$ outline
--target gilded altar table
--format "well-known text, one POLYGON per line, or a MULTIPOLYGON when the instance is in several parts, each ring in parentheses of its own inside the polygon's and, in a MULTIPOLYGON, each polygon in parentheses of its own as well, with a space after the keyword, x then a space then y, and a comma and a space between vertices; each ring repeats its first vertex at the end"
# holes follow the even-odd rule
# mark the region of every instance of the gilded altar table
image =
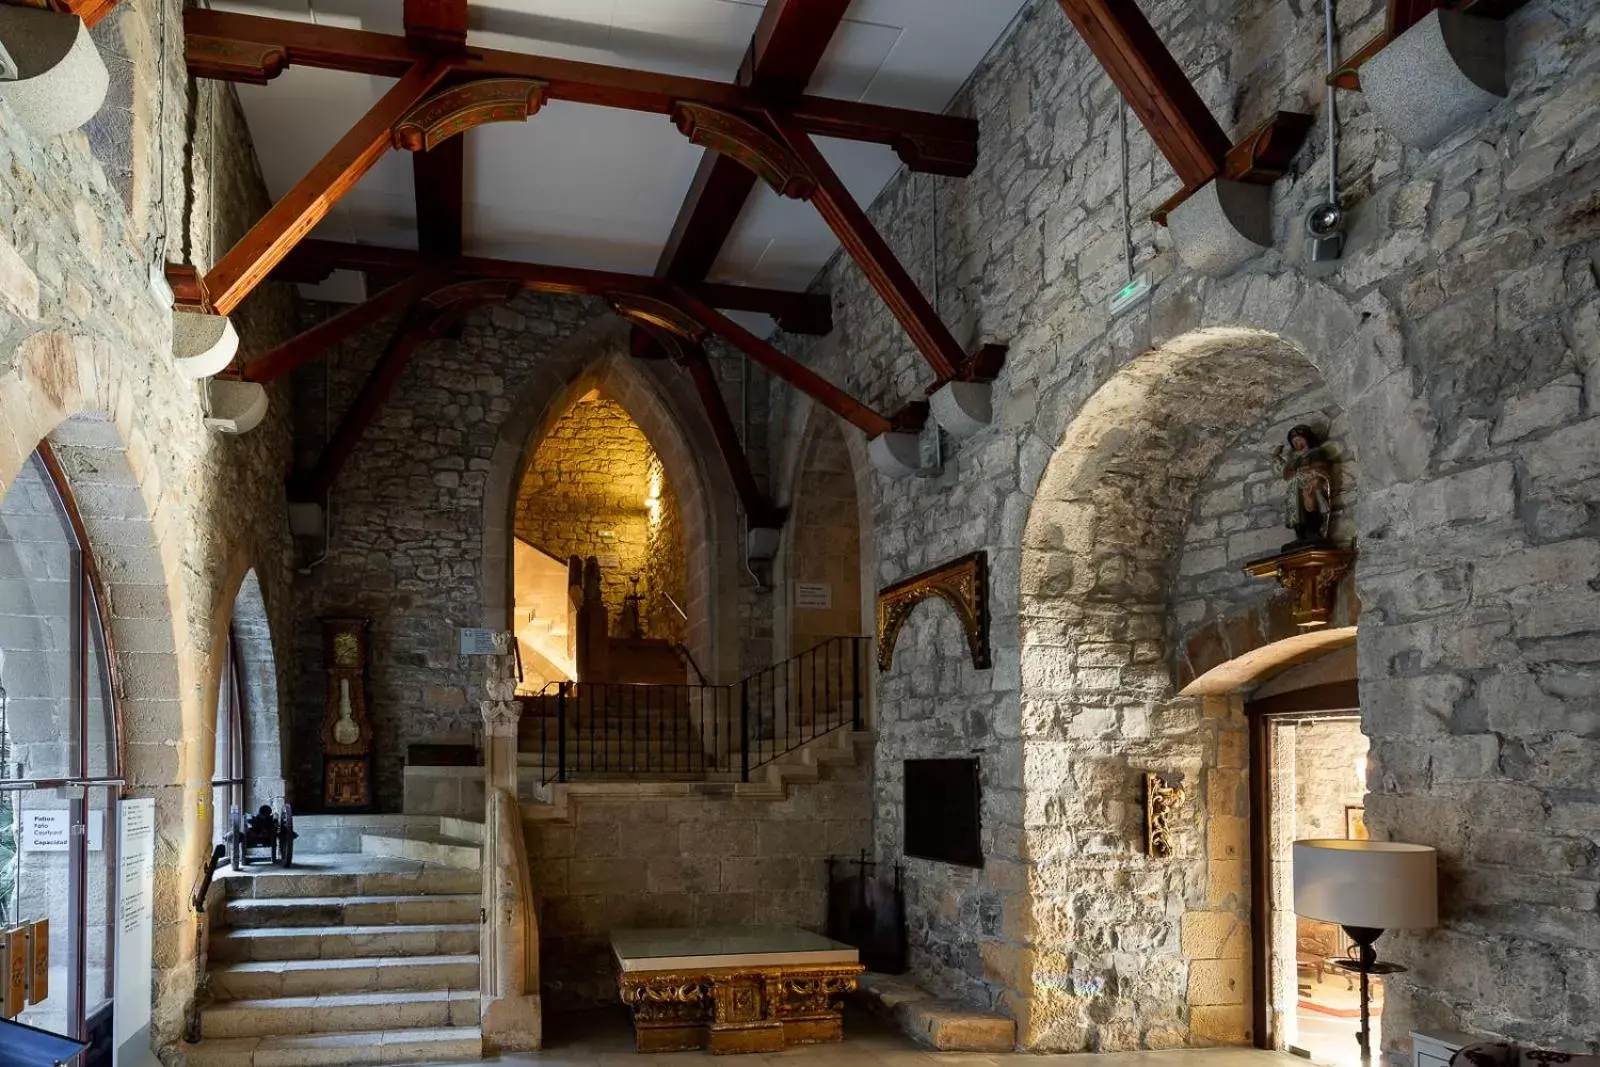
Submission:
POLYGON ((705 1048, 715 1054, 771 1052, 791 1045, 842 1041, 841 995, 855 988, 857 976, 864 970, 855 948, 803 930, 784 928, 737 929, 703 928, 696 929, 618 930, 611 935, 612 948, 620 969, 620 997, 633 1013, 637 1050, 648 1053, 705 1048))

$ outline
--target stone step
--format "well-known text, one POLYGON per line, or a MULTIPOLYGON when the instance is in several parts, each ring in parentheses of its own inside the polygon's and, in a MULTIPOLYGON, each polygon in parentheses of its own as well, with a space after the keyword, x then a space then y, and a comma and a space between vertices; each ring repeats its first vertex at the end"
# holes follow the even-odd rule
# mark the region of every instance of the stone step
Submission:
POLYGON ((479 950, 479 923, 439 923, 344 927, 329 929, 290 927, 229 930, 211 938, 209 957, 219 963, 254 961, 282 961, 328 959, 365 959, 466 954, 479 950))
POLYGON ((346 1032, 376 1025, 387 1029, 444 1028, 479 1024, 479 992, 475 989, 347 993, 224 1001, 201 1010, 201 1033, 203 1038, 261 1037, 346 1032))
POLYGON ((481 845, 437 833, 411 832, 404 836, 380 833, 364 833, 361 838, 362 854, 373 856, 409 859, 463 869, 481 870, 481 845))
POLYGON ((481 904, 480 893, 425 896, 387 896, 247 899, 227 901, 224 912, 225 922, 230 929, 305 927, 319 928, 405 924, 470 923, 477 921, 481 904))
POLYGON ((290 1036, 209 1039, 182 1048, 188 1067, 364 1067, 408 1063, 432 1063, 479 1059, 482 1055, 482 1038, 478 1027, 455 1027, 363 1031, 290 1036))
POLYGON ((231 876, 224 881, 228 899, 274 899, 300 897, 327 897, 344 898, 365 896, 424 895, 475 893, 481 891, 480 873, 441 865, 397 864, 403 870, 353 873, 316 873, 313 865, 329 858, 306 855, 304 867, 247 877, 231 876))
POLYGON ((440 816, 440 833, 444 837, 481 845, 484 839, 484 822, 453 816, 440 816))
POLYGON ((480 975, 477 954, 352 959, 322 959, 283 961, 241 962, 211 968, 208 987, 215 998, 225 1000, 315 996, 330 993, 395 990, 477 989, 480 975))

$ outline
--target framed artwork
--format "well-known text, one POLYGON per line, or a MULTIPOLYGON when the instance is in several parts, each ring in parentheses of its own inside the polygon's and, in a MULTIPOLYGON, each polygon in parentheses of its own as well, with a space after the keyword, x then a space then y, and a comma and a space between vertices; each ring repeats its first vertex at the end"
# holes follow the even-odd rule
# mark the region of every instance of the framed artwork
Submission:
POLYGON ((1369 840, 1369 835, 1364 813, 1364 808, 1360 806, 1344 806, 1346 838, 1350 840, 1369 840))

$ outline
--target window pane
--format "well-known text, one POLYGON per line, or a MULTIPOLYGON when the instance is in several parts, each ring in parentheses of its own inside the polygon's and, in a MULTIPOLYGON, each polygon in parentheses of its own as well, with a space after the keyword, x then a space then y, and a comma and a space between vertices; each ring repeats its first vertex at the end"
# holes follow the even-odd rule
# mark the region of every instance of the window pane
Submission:
POLYGON ((98 1009, 110 1001, 114 993, 114 975, 110 966, 114 942, 114 903, 115 839, 117 808, 113 790, 106 788, 87 789, 87 887, 85 1005, 86 1016, 92 1017, 98 1009))
POLYGON ((115 720, 115 706, 113 702, 108 661, 98 610, 91 594, 87 607, 89 632, 88 659, 89 668, 87 721, 88 735, 87 768, 90 777, 113 777, 119 772, 115 720))
POLYGON ((40 459, 33 455, 0 503, 0 680, 7 693, 5 729, 9 743, 4 778, 61 778, 77 776, 77 724, 73 709, 74 678, 73 635, 76 542, 40 459))

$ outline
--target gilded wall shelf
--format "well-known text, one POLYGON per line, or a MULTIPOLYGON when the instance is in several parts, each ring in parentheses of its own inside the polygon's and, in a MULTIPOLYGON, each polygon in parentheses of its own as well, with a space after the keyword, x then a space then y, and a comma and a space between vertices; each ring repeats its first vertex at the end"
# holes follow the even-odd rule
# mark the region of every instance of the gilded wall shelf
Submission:
POLYGON ((1274 579, 1294 597, 1292 617, 1296 626, 1303 630, 1317 629, 1328 625, 1331 618, 1338 584, 1349 571, 1356 556, 1353 549, 1331 545, 1314 545, 1288 551, 1249 562, 1242 568, 1253 577, 1274 579))

